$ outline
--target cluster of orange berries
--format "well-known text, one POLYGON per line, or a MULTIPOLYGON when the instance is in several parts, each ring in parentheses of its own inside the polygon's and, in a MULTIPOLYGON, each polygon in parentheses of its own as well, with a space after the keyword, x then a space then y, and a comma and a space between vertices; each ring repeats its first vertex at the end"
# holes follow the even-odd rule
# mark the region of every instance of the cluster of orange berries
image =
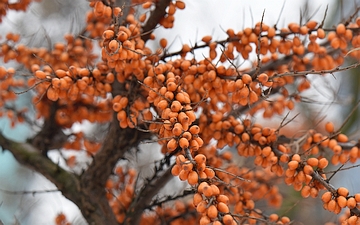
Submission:
POLYGON ((229 199, 226 195, 220 194, 220 190, 216 185, 212 184, 210 185, 206 182, 201 182, 198 187, 198 192, 194 195, 193 199, 193 203, 196 208, 197 212, 201 214, 199 225, 211 224, 215 225, 220 224, 232 225, 237 224, 230 212, 228 204, 229 204, 229 199))
MULTIPOLYGON (((233 205, 233 214, 242 215, 249 213, 254 218, 266 218, 257 208, 255 211, 255 201, 266 200, 268 204, 274 207, 279 207, 282 202, 282 197, 277 186, 272 185, 277 179, 276 175, 268 169, 264 170, 257 167, 252 169, 246 168, 246 166, 239 167, 238 165, 230 164, 223 171, 218 169, 217 176, 225 185, 218 185, 222 194, 226 194, 229 199, 229 205, 233 205)), ((253 223, 255 221, 249 218, 249 222, 253 223)))
MULTIPOLYGON (((92 1, 88 4, 93 8, 93 10, 88 12, 86 16, 86 30, 91 38, 100 38, 102 35, 106 27, 111 23, 113 10, 108 6, 105 6, 103 2, 101 1, 92 1)), ((121 8, 120 11, 117 8, 117 12, 121 13, 121 8)))
POLYGON ((47 99, 51 101, 56 101, 58 105, 63 106, 57 110, 56 115, 57 122, 64 127, 70 127, 74 122, 81 121, 84 119, 94 122, 102 122, 109 121, 111 117, 111 100, 106 99, 106 94, 112 90, 110 84, 115 80, 113 75, 102 76, 101 70, 97 69, 90 70, 86 68, 82 68, 71 66, 66 70, 58 69, 54 71, 52 67, 48 66, 44 66, 40 71, 39 65, 33 65, 32 70, 35 76, 28 80, 28 85, 33 86, 39 95, 34 97, 34 102, 40 102, 36 106, 38 110, 39 116, 45 116, 49 114, 46 111, 47 99), (96 97, 101 97, 102 99, 96 101, 96 97), (73 114, 74 110, 79 112, 77 114, 73 114), (44 98, 44 94, 46 94, 46 98, 44 98))
POLYGON ((353 214, 350 209, 346 209, 345 212, 340 215, 339 216, 339 220, 338 218, 339 224, 344 225, 358 225, 360 224, 360 220, 357 215, 353 214))
POLYGON ((175 176, 179 176, 179 179, 183 181, 187 180, 190 185, 197 185, 199 182, 199 180, 212 179, 215 177, 215 171, 210 168, 206 167, 206 156, 202 154, 198 154, 194 157, 193 161, 185 158, 183 155, 178 155, 176 158, 176 163, 172 168, 171 173, 175 176))
POLYGON ((157 66, 150 68, 146 77, 143 82, 143 83, 148 91, 147 101, 155 106, 158 114, 162 122, 159 124, 154 123, 150 125, 150 130, 157 130, 160 143, 167 145, 167 152, 172 152, 179 147, 182 149, 189 149, 191 152, 196 151, 203 145, 202 139, 198 136, 200 129, 197 125, 193 125, 193 123, 196 119, 196 115, 191 105, 190 95, 182 89, 181 78, 173 72, 174 69, 171 64, 164 65, 163 63, 157 66))
MULTIPOLYGON (((185 4, 183 1, 177 0, 175 2, 171 1, 167 9, 167 14, 160 20, 159 24, 165 28, 172 28, 174 25, 175 18, 174 15, 176 11, 176 9, 180 9, 181 10, 185 8, 185 4)), ((146 4, 145 2, 144 4, 146 4)))
POLYGON ((11 109, 10 105, 8 106, 6 105, 14 101, 18 98, 14 92, 14 91, 19 90, 21 90, 25 85, 23 80, 22 79, 18 79, 14 77, 15 73, 15 69, 14 68, 10 68, 6 69, 5 67, 1 66, 0 67, 0 79, 1 83, 0 86, 1 90, 0 97, 0 104, 2 107, 0 111, 0 115, 3 116, 5 115, 11 120, 13 125, 16 122, 23 122, 24 120, 22 114, 26 112, 26 109, 11 109), (12 110, 18 110, 18 112, 14 111, 12 110), (6 108, 9 107, 9 110, 6 108))
POLYGON ((93 65, 93 63, 97 57, 92 52, 93 45, 91 40, 82 38, 76 38, 71 35, 65 35, 65 39, 66 43, 55 43, 51 51, 45 48, 30 48, 22 43, 16 44, 19 40, 19 35, 17 34, 10 33, 6 35, 6 41, 1 44, 1 50, 0 55, 6 63, 13 60, 23 65, 30 71, 33 65, 50 65, 54 70, 61 69, 66 70, 69 66, 84 67, 88 65, 93 65))
MULTIPOLYGON (((323 202, 323 207, 327 210, 335 213, 338 214, 341 212, 341 209, 346 207, 350 209, 351 210, 356 208, 358 211, 357 206, 360 202, 360 194, 356 194, 353 196, 349 196, 349 190, 343 187, 339 187, 335 192, 328 191, 324 193, 323 194, 321 198, 323 202)), ((348 219, 349 224, 356 224, 354 223, 349 222, 350 221, 356 222, 358 220, 352 221, 355 219, 353 218, 348 218, 348 219)), ((359 216, 358 214, 355 216, 359 216)))
POLYGON ((117 94, 112 101, 113 105, 113 109, 117 114, 117 118, 119 122, 119 126, 122 128, 130 127, 131 128, 137 127, 139 123, 143 123, 146 121, 152 121, 153 119, 153 115, 149 109, 148 111, 149 105, 149 103, 144 100, 145 99, 139 98, 135 99, 130 105, 129 102, 129 98, 125 96, 118 95, 117 94))
POLYGON ((134 187, 137 175, 136 171, 132 168, 126 169, 120 166, 115 168, 115 176, 108 179, 105 186, 107 193, 107 198, 112 209, 115 215, 118 222, 120 223, 124 222, 125 216, 126 216, 126 212, 130 205, 134 196, 134 187))
MULTIPOLYGON (((317 41, 326 38, 326 33, 316 21, 310 21, 302 26, 295 23, 290 23, 287 28, 283 28, 278 30, 263 23, 257 23, 254 28, 247 28, 236 33, 231 29, 227 30, 228 38, 226 41, 211 42, 211 36, 206 36, 201 39, 209 48, 209 55, 211 60, 215 60, 217 56, 217 51, 216 49, 219 44, 226 45, 219 60, 222 62, 229 60, 233 60, 236 56, 234 53, 235 51, 241 55, 244 59, 249 59, 249 54, 254 50, 251 45, 255 45, 256 52, 261 56, 261 62, 266 63, 272 60, 278 60, 278 54, 293 55, 293 60, 298 62, 292 64, 292 71, 302 71, 307 69, 310 65, 316 70, 322 70, 333 69, 338 65, 342 63, 349 42, 357 38, 352 36, 358 28, 360 23, 358 18, 355 23, 351 23, 346 26, 340 23, 336 28, 329 32, 327 39, 331 42, 330 46, 334 49, 341 49, 342 53, 332 56, 327 53, 330 52, 317 41), (315 53, 313 60, 309 60, 303 57, 307 53, 305 49, 309 52, 315 53), (287 38, 292 35, 294 37, 287 38)), ((354 56, 359 53, 353 53, 354 56)))
POLYGON ((102 48, 102 52, 101 54, 102 58, 107 64, 110 68, 114 68, 117 73, 117 78, 119 82, 123 82, 134 74, 139 80, 144 80, 144 71, 146 67, 150 62, 147 62, 142 58, 147 55, 150 55, 151 51, 146 47, 144 42, 139 35, 140 33, 140 27, 133 18, 132 23, 128 26, 130 27, 120 26, 117 32, 112 28, 108 29, 103 32, 103 41, 101 44, 102 48))
MULTIPOLYGON (((319 190, 325 188, 317 180, 313 180, 314 169, 321 171, 328 166, 328 162, 326 158, 321 158, 320 160, 316 158, 308 158, 305 162, 301 161, 301 158, 299 154, 294 154, 291 158, 287 164, 288 168, 285 172, 285 183, 289 185, 293 185, 294 189, 301 192, 302 197, 306 198, 310 196, 314 198, 317 197, 319 190)), ((321 173, 321 177, 326 180, 325 174, 321 173)))

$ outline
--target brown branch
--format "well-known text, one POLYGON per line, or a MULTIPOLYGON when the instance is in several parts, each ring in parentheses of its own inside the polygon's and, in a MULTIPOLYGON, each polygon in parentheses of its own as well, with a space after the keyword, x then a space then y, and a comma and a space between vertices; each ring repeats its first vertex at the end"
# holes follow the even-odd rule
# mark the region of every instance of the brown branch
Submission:
MULTIPOLYGON (((12 153, 19 163, 32 169, 40 173, 56 185, 60 191, 68 192, 71 193, 78 192, 80 189, 78 178, 74 175, 64 170, 56 164, 46 157, 43 156, 39 150, 35 148, 31 145, 27 143, 19 143, 8 139, 0 133, 0 145, 4 150, 8 150, 12 153)), ((78 197, 75 195, 69 197, 78 201, 78 197)))
POLYGON ((135 225, 139 224, 143 210, 146 209, 153 199, 154 195, 155 197, 159 192, 165 185, 173 176, 171 173, 171 167, 172 169, 171 165, 160 177, 156 179, 152 179, 150 183, 146 184, 134 199, 127 212, 127 215, 124 222, 124 225, 135 225))
POLYGON ((154 30, 160 21, 166 14, 166 9, 169 5, 171 1, 172 0, 160 0, 156 2, 156 8, 152 11, 150 16, 146 23, 142 28, 144 35, 142 37, 145 43, 150 37, 151 33, 150 31, 154 30))
POLYGON ((63 169, 53 162, 48 158, 41 154, 41 152, 28 143, 18 143, 6 138, 0 132, 0 146, 5 150, 9 150, 14 156, 19 163, 41 174, 54 184, 62 193, 67 198, 78 206, 87 222, 90 224, 117 224, 115 217, 110 215, 112 212, 110 207, 106 199, 100 200, 95 197, 102 192, 94 194, 88 187, 81 185, 81 184, 77 176, 63 169))
MULTIPOLYGON (((150 138, 151 134, 142 132, 136 129, 132 129, 128 128, 124 129, 120 127, 117 118, 117 113, 115 112, 111 121, 105 138, 102 146, 98 153, 93 158, 93 160, 88 169, 81 175, 80 182, 82 187, 86 187, 88 194, 93 198, 103 202, 104 212, 107 212, 107 216, 112 219, 112 223, 102 223, 105 224, 117 224, 114 216, 106 198, 105 185, 107 180, 112 173, 115 166, 119 159, 124 158, 124 154, 144 140, 150 138)), ((124 85, 120 83, 116 80, 112 85, 112 95, 115 96, 120 94, 125 90, 124 85)))
POLYGON ((299 72, 297 71, 292 71, 280 74, 275 74, 269 78, 271 79, 288 76, 303 76, 311 74, 323 74, 339 72, 348 70, 356 68, 360 66, 360 63, 355 63, 353 64, 348 66, 342 67, 337 67, 333 69, 316 71, 315 70, 303 71, 299 72))

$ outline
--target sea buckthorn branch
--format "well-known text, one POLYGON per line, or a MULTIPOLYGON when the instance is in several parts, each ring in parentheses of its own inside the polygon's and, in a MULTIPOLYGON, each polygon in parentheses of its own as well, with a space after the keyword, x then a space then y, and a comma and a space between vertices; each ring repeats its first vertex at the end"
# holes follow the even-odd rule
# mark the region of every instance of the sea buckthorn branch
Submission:
POLYGON ((28 191, 30 190, 24 191, 26 190, 22 191, 13 191, 2 189, 0 189, 0 191, 8 194, 17 195, 21 195, 30 194, 34 196, 37 194, 48 193, 59 192, 61 191, 57 189, 43 190, 38 190, 28 191))
MULTIPOLYGON (((360 19, 353 23, 338 24, 335 29, 324 29, 314 21, 309 21, 304 25, 292 23, 283 29, 268 26, 263 21, 241 31, 227 30, 228 39, 221 41, 212 41, 212 36, 205 36, 200 40, 206 44, 197 43, 191 48, 186 44, 176 55, 182 57, 172 60, 167 50, 167 39, 161 39, 159 43, 161 48, 154 52, 145 46, 146 41, 154 36, 150 33, 158 24, 167 28, 173 27, 175 9, 184 9, 184 3, 180 1, 145 2, 142 6, 145 10, 155 6, 146 23, 146 14, 136 18, 132 8, 128 14, 113 2, 93 1, 89 3, 93 10, 87 16, 86 36, 98 38, 101 49, 100 60, 97 64, 90 39, 66 36, 66 44, 55 44, 53 50, 30 49, 22 45, 16 45, 18 36, 9 34, 1 45, 1 55, 5 61, 16 60, 30 70, 34 76, 28 80, 28 86, 40 82, 33 88, 37 95, 34 100, 39 117, 52 118, 59 128, 70 128, 73 123, 86 119, 92 122, 109 123, 109 130, 100 150, 94 151, 92 164, 80 177, 80 190, 84 193, 75 201, 87 220, 98 224, 139 223, 140 219, 148 224, 156 223, 154 216, 145 216, 144 210, 158 201, 152 199, 170 178, 170 173, 189 183, 196 192, 193 197, 193 205, 198 213, 200 224, 267 223, 290 223, 289 218, 263 214, 254 206, 257 200, 264 199, 270 206, 280 206, 282 197, 275 183, 285 174, 284 182, 291 185, 305 197, 316 197, 327 181, 324 169, 330 162, 323 157, 327 148, 333 152, 331 163, 353 162, 359 157, 358 144, 350 145, 347 137, 327 127, 328 136, 312 131, 301 140, 279 137, 279 129, 264 127, 251 121, 253 115, 264 110, 263 117, 268 118, 294 108, 294 101, 301 101, 301 93, 312 85, 305 75, 312 73, 320 74, 350 69, 340 67, 345 56, 360 58, 359 51, 347 51, 360 47, 359 31, 360 19), (152 135, 156 136, 165 158, 155 168, 154 176, 148 179, 144 188, 136 192, 136 172, 130 169, 126 171, 115 167, 116 162, 139 143, 149 139, 152 135), (232 164, 232 154, 220 154, 216 151, 226 146, 235 147, 240 156, 254 158, 255 169, 250 169, 232 164), (209 48, 209 55, 202 60, 185 59, 186 54, 205 47, 209 48), (252 63, 251 68, 240 69, 234 62, 237 56, 252 63), (170 155, 176 155, 176 163, 163 174, 160 173, 169 162, 170 155), (99 209, 93 209, 86 198, 97 195, 90 200, 99 203, 99 209), (98 218, 112 210, 115 214, 109 216, 107 221, 98 218), (286 87, 295 83, 298 89, 292 93, 286 87), (257 61, 251 62, 250 55, 254 50, 257 55, 257 61), (75 117, 73 112, 81 109, 81 117, 75 117), (226 61, 231 63, 228 68, 221 64, 226 61), (216 141, 215 146, 210 146, 211 139, 216 141), (126 23, 119 22, 120 16, 126 23), (245 180, 235 179, 242 176, 245 180)), ((353 206, 357 196, 345 196, 339 187, 336 193, 332 192, 326 207, 336 212, 343 206, 353 207, 350 213, 358 215, 353 206)), ((188 212, 178 205, 179 213, 160 207, 153 209, 159 217, 175 219, 188 212)), ((76 144, 82 138, 81 134, 76 134, 76 144)), ((0 74, 9 75, 9 71, 0 70, 0 74)), ((84 146, 88 149, 89 142, 83 139, 84 146)))
POLYGON ((289 76, 302 76, 312 74, 317 74, 321 75, 328 74, 332 74, 338 72, 345 71, 359 67, 360 63, 355 63, 348 66, 342 67, 337 67, 333 69, 328 70, 314 71, 316 70, 306 71, 292 71, 280 74, 276 74, 276 72, 269 80, 280 77, 289 76))
POLYGON ((141 37, 144 41, 145 42, 150 39, 151 34, 150 31, 154 30, 159 23, 162 18, 166 15, 166 9, 169 5, 172 0, 160 0, 155 3, 155 9, 151 11, 151 14, 147 21, 145 25, 142 26, 142 31, 146 34, 141 37))
MULTIPOLYGON (((64 196, 81 206, 84 203, 82 209, 84 213, 91 211, 96 211, 101 209, 100 202, 93 202, 90 197, 85 201, 86 197, 85 192, 83 195, 79 195, 79 191, 81 190, 81 186, 78 178, 73 174, 66 171, 53 162, 49 159, 43 156, 38 149, 35 149, 32 145, 28 144, 14 142, 0 134, 0 144, 3 150, 3 151, 8 150, 13 153, 14 157, 22 164, 40 173, 56 185, 59 191, 61 191, 64 196), (88 205, 84 204, 86 201, 88 205)), ((97 216, 95 212, 92 216, 95 220, 93 221, 103 221, 101 220, 96 220, 97 216)))
POLYGON ((47 153, 49 150, 62 148, 67 140, 68 137, 64 133, 62 130, 62 127, 57 124, 56 119, 56 113, 59 107, 58 102, 54 102, 49 105, 50 111, 48 117, 45 118, 41 130, 32 138, 27 141, 32 144, 35 148, 39 149, 44 156, 47 157, 47 153))
POLYGON ((154 196, 156 196, 161 188, 163 188, 168 181, 172 178, 172 174, 170 172, 171 168, 170 168, 163 172, 165 173, 159 175, 157 171, 155 172, 154 176, 159 177, 157 178, 152 178, 149 182, 149 183, 143 186, 143 187, 137 194, 133 200, 128 210, 127 211, 126 216, 124 222, 124 224, 138 224, 141 218, 141 215, 146 208, 150 205, 153 200, 154 196))
POLYGON ((172 195, 161 197, 161 199, 155 199, 150 205, 145 208, 151 210, 155 207, 159 207, 163 205, 165 203, 170 202, 175 200, 180 199, 187 196, 192 195, 196 193, 196 190, 194 189, 189 189, 191 190, 185 189, 183 192, 177 195, 171 196, 172 195))

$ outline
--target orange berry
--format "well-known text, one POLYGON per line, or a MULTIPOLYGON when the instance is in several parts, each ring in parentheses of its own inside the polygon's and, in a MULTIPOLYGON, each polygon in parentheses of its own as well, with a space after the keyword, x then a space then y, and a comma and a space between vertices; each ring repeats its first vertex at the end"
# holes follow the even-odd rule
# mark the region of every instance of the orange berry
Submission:
POLYGON ((199 193, 203 193, 204 188, 206 187, 210 187, 208 183, 206 182, 201 182, 199 186, 198 187, 198 191, 199 193))
POLYGON ((320 27, 317 31, 317 37, 321 39, 325 38, 326 35, 324 30, 321 28, 320 27))
POLYGON ((179 142, 179 146, 183 149, 185 149, 189 147, 189 142, 186 138, 182 137, 183 138, 180 138, 179 142))
POLYGON ((206 211, 207 207, 207 202, 204 200, 202 200, 197 206, 196 208, 197 212, 202 213, 204 213, 206 211))
POLYGON ((182 170, 188 171, 188 172, 192 171, 193 167, 193 164, 188 160, 182 163, 182 170))
POLYGON ((118 50, 120 46, 117 40, 111 40, 109 43, 109 49, 114 52, 118 50))
POLYGON ((187 113, 181 112, 178 114, 178 120, 181 124, 186 123, 190 122, 189 121, 189 117, 185 114, 187 113))
POLYGON ((337 137, 337 141, 340 142, 344 143, 347 142, 348 142, 348 137, 344 134, 339 134, 337 137))
POLYGON ((344 188, 345 187, 340 187, 339 189, 338 187, 337 193, 341 196, 347 197, 349 193, 348 189, 344 188))
POLYGON ((183 181, 187 180, 189 172, 190 171, 181 170, 179 175, 179 179, 182 181, 183 181))
POLYGON ((180 9, 184 9, 185 7, 185 3, 181 1, 177 0, 175 3, 176 7, 180 9))
POLYGON ((337 25, 336 29, 336 33, 339 35, 344 35, 346 31, 346 29, 345 25, 340 23, 340 24, 337 25))
POLYGON ((192 141, 191 139, 189 146, 191 151, 197 151, 199 149, 199 145, 197 141, 193 139, 192 141))
POLYGON ((295 154, 292 156, 292 160, 295 161, 300 162, 301 160, 300 155, 299 154, 295 154))
POLYGON ((301 192, 301 196, 304 198, 306 198, 310 196, 310 193, 311 187, 307 185, 306 185, 302 188, 301 192))
POLYGON ((313 167, 317 167, 319 162, 320 161, 316 158, 310 158, 307 160, 307 164, 313 167))
POLYGON ((54 88, 50 86, 47 91, 47 98, 52 101, 57 101, 59 97, 59 90, 55 90, 54 88))
POLYGON ((284 224, 289 224, 290 222, 290 218, 289 218, 285 216, 284 215, 281 219, 281 222, 284 224))
POLYGON ((169 152, 170 150, 170 152, 175 150, 176 149, 178 145, 177 141, 173 138, 169 140, 167 144, 167 148, 169 152))
POLYGON ((106 39, 110 39, 114 37, 114 31, 112 30, 105 30, 103 33, 103 38, 106 39))
POLYGON ((325 126, 326 131, 329 133, 333 133, 334 131, 334 124, 331 122, 327 122, 325 126))
POLYGON ((327 210, 331 211, 329 212, 334 212, 336 208, 337 203, 336 202, 334 199, 331 199, 327 204, 327 210))
POLYGON ((350 216, 347 220, 347 223, 346 224, 352 225, 356 225, 358 220, 358 217, 356 215, 352 215, 354 216, 350 216))
POLYGON ((204 186, 202 191, 204 195, 204 196, 209 197, 213 196, 213 189, 208 185, 209 186, 204 186))
POLYGON ((204 36, 202 39, 202 41, 206 43, 210 43, 210 42, 212 38, 210 35, 206 35, 208 36, 204 36))
POLYGON ((206 162, 206 156, 202 154, 199 154, 195 156, 194 159, 197 164, 201 164, 206 162))
POLYGON ((216 185, 212 184, 210 186, 212 190, 212 195, 214 196, 218 196, 220 194, 220 190, 216 185))
POLYGON ((251 76, 247 74, 243 74, 242 76, 242 80, 244 84, 249 84, 253 81, 252 80, 251 76))
POLYGON ((216 199, 220 204, 220 202, 226 204, 227 205, 228 204, 230 200, 228 199, 230 198, 225 195, 220 194, 221 195, 218 195, 216 199))
POLYGON ((358 193, 359 194, 355 194, 354 197, 357 203, 359 203, 360 201, 360 194, 358 193))
POLYGON ((175 123, 173 129, 172 128, 172 132, 175 136, 179 136, 181 135, 183 131, 183 127, 181 123, 175 123))
POLYGON ((289 22, 288 27, 291 32, 298 33, 300 30, 300 25, 296 23, 290 23, 289 22))
POLYGON ((214 225, 221 225, 223 224, 219 221, 215 221, 211 224, 214 225))
POLYGON ((46 73, 45 72, 41 70, 37 70, 35 73, 35 76, 40 79, 45 79, 46 77, 46 73))
POLYGON ((314 173, 314 171, 312 167, 312 166, 309 165, 305 165, 303 169, 304 173, 308 175, 310 175, 314 173))
POLYGON ((176 164, 181 165, 186 161, 186 159, 184 155, 178 155, 176 158, 176 164))
POLYGON ((191 185, 195 185, 198 184, 198 179, 199 177, 197 172, 195 171, 191 171, 189 174, 187 179, 189 184, 191 185))
POLYGON ((339 198, 338 196, 336 200, 338 204, 341 208, 343 208, 347 206, 347 199, 343 196, 339 196, 339 198))
POLYGON ((179 165, 176 164, 172 167, 171 172, 173 176, 178 176, 180 174, 181 168, 179 165))
POLYGON ((258 75, 257 79, 258 79, 260 83, 265 84, 268 80, 268 75, 265 73, 261 73, 263 74, 258 75))
POLYGON ((288 164, 288 168, 291 170, 296 170, 298 168, 299 162, 297 161, 290 161, 288 164))
POLYGON ((190 127, 189 130, 191 134, 197 134, 201 131, 200 130, 199 126, 195 125, 194 125, 190 127))
POLYGON ((347 199, 347 207, 350 209, 355 208, 357 204, 357 203, 354 197, 349 197, 351 198, 347 199))
POLYGON ((331 199, 332 197, 332 193, 329 191, 328 191, 324 193, 321 198, 324 203, 328 203, 331 199))
POLYGON ((208 209, 207 210, 207 215, 210 219, 214 219, 217 218, 218 214, 218 210, 215 205, 210 205, 208 209))
POLYGON ((307 22, 306 26, 310 29, 312 30, 313 29, 317 26, 318 23, 315 21, 310 21, 308 22, 307 22))
POLYGON ((207 216, 203 216, 200 218, 199 225, 207 225, 211 223, 211 221, 209 217, 207 216))
POLYGON ((262 155, 265 157, 269 156, 272 151, 271 147, 269 146, 267 146, 263 148, 262 151, 262 155))
POLYGON ((204 172, 207 176, 207 178, 211 179, 215 177, 215 173, 213 169, 207 168, 206 169, 205 167, 204 172))
POLYGON ((184 60, 183 62, 182 60, 180 67, 183 71, 187 71, 191 65, 191 62, 188 60, 184 60))
POLYGON ((166 99, 165 101, 164 99, 160 101, 157 105, 158 108, 162 110, 164 110, 168 107, 168 103, 166 99))
POLYGON ((227 215, 224 215, 222 220, 225 225, 232 225, 234 220, 232 216, 229 214, 225 214, 227 215))
POLYGON ((203 199, 201 194, 197 193, 195 193, 193 197, 193 202, 194 206, 197 206, 203 199))
MULTIPOLYGON (((225 213, 229 213, 229 209, 228 205, 223 202, 218 202, 217 208, 219 212, 225 213)), ((217 201, 219 201, 218 199, 217 197, 217 201)))
POLYGON ((164 48, 166 48, 167 44, 167 40, 164 38, 160 39, 160 43, 159 41, 161 47, 164 48))
MULTIPOLYGON (((123 42, 127 41, 129 36, 128 35, 125 31, 119 31, 117 37, 118 40, 122 42, 123 42)), ((123 51, 124 53, 126 52, 124 51, 123 51)))
POLYGON ((171 111, 175 112, 179 112, 181 110, 182 106, 180 102, 176 100, 174 101, 173 101, 170 107, 171 111))
POLYGON ((326 158, 321 158, 318 162, 318 167, 319 169, 323 169, 327 167, 329 162, 328 161, 326 158))

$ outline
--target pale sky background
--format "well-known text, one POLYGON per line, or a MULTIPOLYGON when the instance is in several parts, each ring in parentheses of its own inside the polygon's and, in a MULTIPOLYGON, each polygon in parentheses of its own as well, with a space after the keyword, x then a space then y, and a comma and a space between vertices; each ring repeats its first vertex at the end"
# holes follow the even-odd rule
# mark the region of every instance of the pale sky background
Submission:
MULTIPOLYGON (((194 43, 206 35, 212 35, 214 39, 222 39, 226 37, 224 30, 231 28, 237 31, 250 26, 261 20, 262 13, 265 9, 264 23, 272 25, 277 22, 284 0, 254 0, 250 1, 238 0, 186 0, 186 10, 177 10, 175 17, 175 28, 170 30, 159 29, 155 32, 158 38, 166 37, 171 45, 170 51, 176 51, 180 49, 182 43, 194 43)), ((81 24, 82 18, 73 16, 77 14, 84 15, 88 3, 83 0, 72 1, 68 0, 43 0, 42 3, 35 3, 29 13, 9 13, 8 18, 4 20, 5 24, 0 26, 0 30, 2 34, 10 30, 14 32, 18 29, 29 34, 28 37, 35 37, 41 41, 32 42, 37 45, 44 41, 40 36, 46 31, 53 41, 61 41, 63 34, 69 31, 69 25, 73 19, 81 24), (58 10, 59 5, 62 10, 58 10), (52 2, 55 6, 50 4, 52 2)), ((42 194, 21 196, 4 194, 0 191, 0 219, 7 225, 12 223, 17 219, 21 225, 34 224, 43 225, 52 224, 56 214, 63 211, 74 224, 85 224, 78 215, 75 206, 58 194, 42 194)), ((47 182, 35 173, 19 166, 9 153, 0 153, 0 188, 13 191, 32 190, 46 190, 56 188, 51 183, 47 182)), ((299 22, 300 14, 300 8, 305 1, 297 1, 289 0, 285 2, 284 8, 279 20, 278 27, 282 27, 289 22, 299 22)), ((329 6, 329 16, 335 7, 334 0, 310 0, 310 15, 318 8, 318 12, 312 19, 322 21, 327 3, 329 6)), ((3 120, 0 123, 0 129, 10 137, 19 141, 23 141, 29 136, 29 130, 21 126, 10 131, 7 121, 3 120)), ((77 32, 81 26, 73 26, 72 31, 77 32)), ((149 46, 156 46, 156 42, 150 42, 149 46)), ((153 151, 159 151, 153 146, 153 151)), ((160 156, 151 152, 151 155, 160 156)))

